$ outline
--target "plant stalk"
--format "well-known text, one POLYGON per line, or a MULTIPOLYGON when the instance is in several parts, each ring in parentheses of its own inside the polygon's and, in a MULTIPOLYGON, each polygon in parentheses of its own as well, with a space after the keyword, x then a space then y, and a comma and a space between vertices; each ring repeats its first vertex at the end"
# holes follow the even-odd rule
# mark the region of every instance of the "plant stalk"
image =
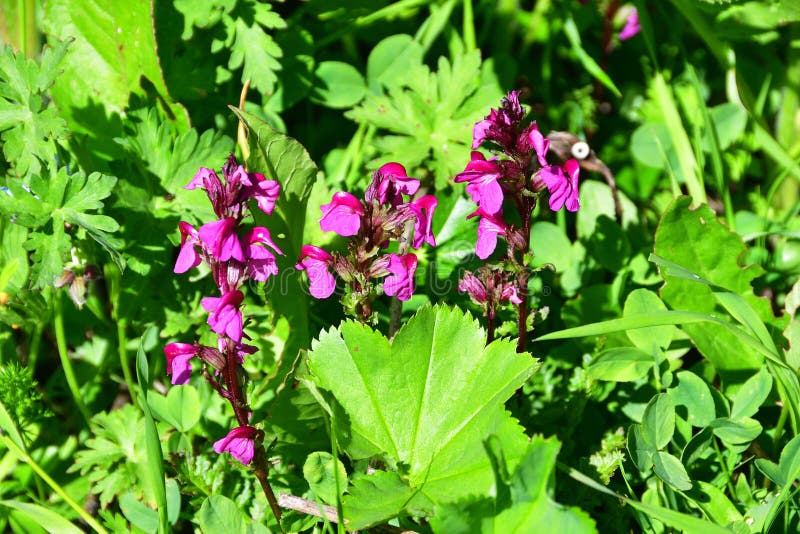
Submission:
POLYGON ((58 352, 67 383, 76 405, 88 426, 91 415, 82 399, 72 364, 69 358, 64 326, 61 291, 56 291, 53 295, 53 309, 54 327, 58 352))

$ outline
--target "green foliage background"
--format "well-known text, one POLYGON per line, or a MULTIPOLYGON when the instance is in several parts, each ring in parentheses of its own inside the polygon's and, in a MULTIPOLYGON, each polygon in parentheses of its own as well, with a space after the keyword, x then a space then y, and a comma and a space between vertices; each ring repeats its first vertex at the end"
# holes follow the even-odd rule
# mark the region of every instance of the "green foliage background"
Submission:
MULTIPOLYGON (((0 206, 0 530, 22 532, 139 531, 331 532, 346 528, 310 514, 288 510, 278 525, 252 472, 210 448, 231 426, 229 409, 197 372, 188 386, 170 387, 161 350, 170 341, 212 343, 199 302, 211 288, 206 272, 175 277, 179 220, 201 225, 214 215, 201 192, 182 189, 200 167, 219 168, 231 152, 283 186, 274 217, 255 220, 269 228, 284 253, 274 283, 247 287, 248 333, 260 350, 246 361, 248 399, 271 447, 271 481, 277 491, 334 508, 352 530, 374 527, 431 532, 796 532, 800 526, 796 488, 800 463, 800 283, 800 9, 793 0, 631 2, 552 0, 445 0, 171 1, 47 0, 0 0, 0 143, 2 147, 0 206), (486 345, 479 309, 455 288, 461 274, 482 264, 474 257, 475 223, 465 218, 474 208, 452 177, 469 162, 472 127, 513 88, 543 131, 569 131, 588 143, 616 180, 622 215, 598 166, 584 165, 576 215, 536 208, 531 234, 534 267, 544 267, 529 284, 535 314, 529 352, 518 355, 507 337, 486 345), (440 203, 432 224, 438 246, 421 256, 414 298, 402 305, 403 328, 389 340, 389 299, 378 299, 376 328, 345 321, 336 300, 312 301, 294 265, 304 243, 340 250, 345 242, 318 229, 319 208, 337 191, 364 192, 372 171, 390 160, 402 163, 440 203), (635 6, 642 32, 622 42, 617 35, 635 6)), ((515 334, 513 309, 500 310, 498 335, 515 334)))

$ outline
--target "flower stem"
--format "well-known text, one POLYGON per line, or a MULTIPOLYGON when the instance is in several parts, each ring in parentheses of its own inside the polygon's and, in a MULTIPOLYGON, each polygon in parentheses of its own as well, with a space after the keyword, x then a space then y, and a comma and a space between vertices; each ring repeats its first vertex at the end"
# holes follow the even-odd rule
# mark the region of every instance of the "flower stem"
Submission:
POLYGON ((258 479, 264 493, 266 497, 272 512, 277 521, 281 532, 284 532, 280 522, 282 514, 275 495, 268 480, 268 462, 266 456, 266 452, 262 442, 258 441, 256 443, 253 467, 255 474, 258 479))
POLYGON ((117 318, 116 325, 117 325, 118 347, 118 353, 124 379, 127 386, 132 403, 136 405, 136 385, 133 379, 130 366, 130 361, 127 350, 127 335, 126 333, 127 323, 126 319, 117 318))
POLYGON ((56 291, 53 296, 53 307, 54 327, 58 352, 67 383, 76 405, 88 425, 91 415, 82 399, 72 364, 69 358, 64 326, 62 307, 62 298, 61 291, 56 291))
POLYGON ((522 247, 519 251, 519 259, 521 267, 517 275, 517 283, 521 302, 518 306, 518 335, 517 352, 524 352, 526 347, 527 333, 528 301, 528 290, 529 272, 525 263, 525 257, 530 249, 531 215, 536 201, 527 197, 523 197, 521 204, 523 208, 521 215, 522 227, 522 231, 524 243, 522 247))

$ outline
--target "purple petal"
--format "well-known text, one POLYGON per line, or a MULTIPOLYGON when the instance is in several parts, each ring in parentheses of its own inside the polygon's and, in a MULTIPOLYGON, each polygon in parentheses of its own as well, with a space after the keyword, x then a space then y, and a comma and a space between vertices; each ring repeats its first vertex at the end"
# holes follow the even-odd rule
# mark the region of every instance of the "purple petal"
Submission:
POLYGON ((256 429, 249 426, 242 426, 233 429, 223 438, 215 442, 213 446, 214 451, 221 455, 224 452, 230 452, 232 456, 245 465, 249 465, 254 456, 255 446, 254 438, 256 433, 256 429))
POLYGON ((403 256, 391 254, 387 270, 392 274, 384 280, 383 288, 386 295, 395 296, 401 301, 405 301, 409 300, 413 292, 413 279, 418 261, 416 256, 410 253, 403 256))
POLYGON ((332 231, 342 236, 346 237, 356 235, 360 229, 363 210, 361 203, 354 195, 346 192, 338 192, 333 197, 331 203, 321 206, 321 210, 323 214, 320 220, 320 226, 323 231, 332 231))

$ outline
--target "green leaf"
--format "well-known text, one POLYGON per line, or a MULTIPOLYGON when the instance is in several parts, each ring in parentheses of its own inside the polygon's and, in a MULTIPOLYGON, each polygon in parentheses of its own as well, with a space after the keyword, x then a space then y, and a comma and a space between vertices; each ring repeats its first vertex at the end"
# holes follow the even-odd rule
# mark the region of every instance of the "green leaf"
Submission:
POLYGON ((666 452, 658 451, 653 456, 654 471, 657 476, 670 485, 679 490, 686 491, 692 488, 692 482, 682 463, 677 458, 666 452))
POLYGON ((730 417, 734 419, 745 417, 752 417, 766 400, 772 388, 773 379, 766 368, 762 368, 761 370, 745 382, 733 396, 730 417))
POLYGON ((344 504, 344 511, 349 529, 359 529, 382 522, 386 519, 396 515, 402 510, 422 512, 423 509, 429 509, 431 504, 423 495, 403 482, 397 473, 388 471, 378 471, 354 480, 344 504))
POLYGON ((653 456, 657 451, 654 445, 644 438, 643 429, 642 424, 634 424, 629 428, 627 436, 627 448, 629 455, 640 471, 645 472, 653 465, 653 456))
POLYGON ((739 419, 725 418, 714 419, 710 425, 715 435, 721 439, 725 443, 736 446, 749 444, 759 436, 763 429, 759 422, 748 417, 738 418, 739 419))
POLYGON ((286 22, 272 9, 271 4, 247 0, 243 2, 250 12, 244 11, 223 16, 224 26, 228 36, 225 45, 230 47, 230 56, 228 64, 229 69, 237 69, 243 65, 241 81, 251 80, 253 87, 268 95, 272 94, 277 77, 275 71, 280 70, 281 65, 278 60, 284 53, 266 29, 286 29, 286 22))
POLYGON ((574 53, 586 71, 611 91, 616 97, 622 97, 622 94, 611 79, 606 73, 604 69, 598 65, 596 61, 585 51, 581 43, 580 33, 573 19, 569 17, 564 20, 563 29, 574 53))
MULTIPOLYGON (((745 130, 748 118, 747 113, 741 105, 733 102, 727 102, 709 109, 709 114, 717 133, 720 150, 724 150, 731 146, 734 142, 741 138, 745 130)), ((711 152, 713 145, 712 134, 709 128, 706 128, 702 142, 703 148, 706 152, 711 152)))
MULTIPOLYGON (((682 197, 675 200, 663 215, 656 234, 655 253, 665 259, 680 265, 692 267, 692 271, 701 277, 742 296, 767 322, 774 321, 769 304, 766 300, 755 298, 750 282, 764 272, 756 265, 745 268, 738 266, 737 258, 743 254, 745 249, 740 237, 734 234, 721 224, 708 206, 701 206, 693 210, 689 210, 690 198, 682 197)), ((764 360, 755 352, 741 350, 741 342, 724 329, 712 324, 701 325, 684 325, 683 329, 688 333, 701 353, 708 358, 726 382, 740 380, 744 371, 761 369, 764 360)), ((687 310, 713 314, 716 310, 716 300, 711 287, 688 280, 665 276, 666 284, 660 293, 663 299, 672 309, 687 310)))
POLYGON ((158 516, 157 512, 140 501, 136 497, 132 492, 127 492, 120 496, 119 501, 120 508, 123 514, 130 522, 135 527, 149 533, 153 533, 157 532, 159 524, 158 516))
POLYGON ((14 175, 37 174, 41 169, 41 162, 51 162, 56 154, 56 142, 67 137, 66 123, 59 116, 46 93, 59 73, 57 67, 66 53, 70 40, 64 40, 44 49, 38 66, 33 60, 26 60, 23 54, 14 54, 10 46, 4 45, 0 51, 0 129, 5 159, 12 165, 14 175))
POLYGON ((687 494, 694 504, 698 506, 711 520, 720 525, 728 526, 733 525, 740 527, 745 527, 742 532, 750 532, 746 526, 744 518, 727 496, 720 489, 713 485, 703 481, 696 481, 694 486, 687 494))
POLYGON ((150 395, 148 399, 149 404, 156 417, 168 423, 182 432, 188 432, 200 420, 200 399, 197 390, 189 385, 170 388, 166 396, 156 395, 150 395))
MULTIPOLYGON (((402 473, 404 483, 433 502, 457 499, 463 495, 487 490, 491 484, 491 466, 481 444, 493 432, 508 441, 507 457, 518 458, 525 441, 516 424, 503 410, 503 403, 534 369, 535 363, 527 354, 516 354, 512 342, 500 339, 484 348, 485 333, 472 318, 457 309, 437 306, 422 308, 401 329, 390 342, 380 334, 363 325, 345 321, 338 330, 324 331, 308 355, 308 364, 314 380, 321 388, 330 391, 349 419, 348 424, 341 424, 343 448, 354 458, 382 455, 388 464, 402 473)), ((398 507, 383 520, 402 511, 398 507)))
POLYGON ((169 527, 163 456, 157 428, 149 407, 148 397, 149 387, 149 367, 144 348, 144 342, 154 327, 149 327, 141 337, 137 353, 136 366, 139 391, 137 396, 139 400, 140 407, 145 417, 145 433, 144 437, 147 456, 147 479, 155 497, 158 514, 158 533, 163 534, 169 532, 169 527))
MULTIPOLYGON (((509 480, 505 480, 497 473, 498 493, 509 493, 510 497, 508 503, 500 498, 477 501, 473 498, 443 506, 430 522, 434 532, 453 534, 470 534, 474 532, 485 534, 527 533, 537 531, 547 524, 547 530, 552 532, 593 533, 597 532, 594 521, 583 511, 577 508, 563 506, 553 500, 556 461, 560 443, 554 438, 547 439, 534 435, 525 454, 509 480)), ((502 463, 502 458, 495 458, 496 463, 502 463)))
POLYGON ((247 521, 236 503, 227 497, 220 495, 212 495, 205 500, 196 514, 194 518, 202 532, 212 533, 213 532, 223 532, 233 534, 246 534, 247 521))
POLYGON ((44 13, 44 28, 49 37, 59 39, 76 38, 62 64, 65 73, 57 79, 51 93, 56 104, 73 131, 81 131, 92 136, 108 132, 109 121, 105 118, 98 120, 98 114, 81 112, 89 108, 100 107, 100 116, 109 116, 122 113, 127 107, 131 93, 142 93, 142 78, 146 78, 157 94, 168 116, 172 117, 181 130, 188 129, 189 119, 186 110, 170 98, 160 67, 152 21, 154 16, 152 2, 145 0, 130 0, 122 10, 113 0, 56 0, 46 2, 44 13))
POLYGON ((121 242, 109 234, 119 229, 119 225, 111 217, 87 213, 103 207, 101 200, 109 196, 116 182, 116 178, 93 172, 88 178, 81 172, 69 175, 63 166, 52 176, 33 176, 30 182, 30 192, 25 190, 17 180, 7 182, 11 196, 0 204, 0 213, 15 219, 17 224, 44 231, 32 232, 23 246, 33 252, 32 280, 35 288, 42 288, 53 284, 55 280, 63 271, 65 260, 72 246, 72 237, 63 230, 65 222, 85 229, 93 239, 102 245, 121 269, 125 264, 120 251, 121 242), (50 234, 45 225, 51 226, 50 234))
POLYGON ((661 393, 654 396, 650 401, 644 411, 642 422, 642 435, 645 441, 657 449, 663 449, 671 441, 675 427, 675 410, 674 405, 670 397, 666 394, 661 393))
POLYGON ((315 73, 317 80, 310 100, 314 102, 330 108, 339 109, 350 108, 362 100, 367 93, 367 89, 364 78, 358 70, 350 64, 336 61, 324 61, 319 64, 315 73))
POLYGON ((347 473, 344 466, 340 460, 336 459, 328 452, 314 452, 308 456, 303 467, 303 476, 310 486, 315 495, 324 502, 329 504, 336 503, 337 498, 341 496, 346 488, 347 473), (337 492, 336 477, 334 473, 334 466, 339 472, 338 476, 341 486, 337 492))
POLYGON ((602 380, 624 382, 637 380, 645 376, 655 363, 653 355, 632 347, 617 347, 602 352, 590 362, 586 369, 588 376, 596 380, 602 380))
MULTIPOLYGON (((630 330, 625 333, 635 346, 653 355, 655 347, 666 350, 669 346, 676 332, 676 328, 669 326, 630 330)), ((626 299, 623 312, 624 317, 656 311, 667 311, 666 307, 659 297, 652 291, 641 288, 631 292, 626 299)))
POLYGON ((423 50, 419 43, 410 36, 405 34, 396 34, 385 38, 375 45, 367 60, 366 78, 369 88, 374 94, 379 95, 383 93, 383 87, 389 88, 403 84, 403 79, 412 68, 422 63, 423 55, 423 50))
POLYGON ((678 385, 668 390, 668 394, 676 406, 684 406, 686 410, 686 421, 694 427, 704 427, 710 424, 716 415, 714 401, 707 383, 697 375, 689 371, 681 371, 676 374, 678 385))
POLYGON ((0 505, 13 509, 23 514, 35 523, 50 533, 57 534, 79 534, 83 532, 82 530, 53 510, 36 504, 12 500, 1 500, 0 505))

